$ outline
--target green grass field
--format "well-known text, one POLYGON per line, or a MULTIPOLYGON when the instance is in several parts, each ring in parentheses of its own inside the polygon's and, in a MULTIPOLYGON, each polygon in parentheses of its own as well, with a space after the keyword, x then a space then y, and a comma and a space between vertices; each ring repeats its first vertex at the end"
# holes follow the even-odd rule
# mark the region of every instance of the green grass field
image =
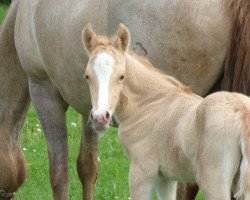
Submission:
MULTIPOLYGON (((18 200, 48 200, 52 199, 52 194, 50 186, 48 170, 48 161, 47 148, 44 135, 33 107, 31 105, 29 112, 28 117, 23 130, 22 142, 22 146, 25 153, 28 165, 28 175, 24 184, 17 193, 15 199, 18 200)), ((102 135, 100 140, 99 155, 99 173, 95 191, 95 200, 111 200, 116 199, 125 200, 129 199, 129 194, 127 177, 128 177, 129 162, 124 151, 118 141, 117 136, 117 129, 112 129, 107 133, 102 135)), ((81 129, 81 119, 79 115, 70 108, 67 113, 67 118, 69 150, 70 182, 70 199, 75 200, 79 200, 82 196, 81 185, 76 172, 76 159, 78 154, 80 141, 81 129)), ((2 22, 8 6, 0 3, 0 21, 2 22)), ((203 199, 201 193, 197 199, 201 200, 203 199)))
POLYGON ((0 22, 2 22, 5 16, 6 12, 7 8, 8 10, 8 5, 4 4, 0 4, 0 22))

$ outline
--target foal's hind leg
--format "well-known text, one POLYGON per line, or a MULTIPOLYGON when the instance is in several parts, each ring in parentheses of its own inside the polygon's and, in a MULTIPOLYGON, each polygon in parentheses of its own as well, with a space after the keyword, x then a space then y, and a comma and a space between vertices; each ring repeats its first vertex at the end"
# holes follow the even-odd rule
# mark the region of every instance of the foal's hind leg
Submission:
MULTIPOLYGON (((195 165, 195 174, 196 180, 200 188, 203 193, 206 200, 231 200, 231 191, 234 178, 237 172, 241 157, 238 146, 238 141, 236 140, 230 143, 231 145, 227 145, 229 140, 227 138, 223 138, 223 142, 218 143, 214 142, 214 144, 211 142, 210 145, 201 145, 198 151, 197 157, 195 165)), ((206 138, 203 140, 212 141, 205 137, 206 138)), ((228 138, 230 138, 230 134, 228 134, 228 138)), ((215 135, 211 133, 212 137, 215 135)), ((217 139, 218 142, 221 139, 217 139)))
POLYGON ((50 179, 54 197, 54 199, 59 200, 64 200, 68 199, 68 184, 69 180, 68 163, 68 150, 67 137, 66 120, 65 113, 68 107, 68 106, 62 98, 58 91, 50 80, 42 81, 37 81, 35 82, 29 79, 29 85, 31 98, 34 105, 38 114, 40 120, 45 134, 48 147, 49 161, 50 179))
POLYGON ((224 175, 225 175, 223 171, 218 172, 220 173, 215 173, 213 169, 208 170, 207 168, 206 170, 202 170, 202 175, 199 175, 199 178, 197 178, 197 182, 199 183, 200 189, 203 193, 204 196, 206 200, 230 200, 230 192, 231 186, 229 182, 225 179, 224 175))
POLYGON ((83 199, 86 200, 92 200, 93 198, 93 193, 98 171, 98 164, 97 160, 98 152, 98 133, 93 129, 92 129, 89 121, 88 120, 85 124, 84 132, 82 134, 81 142, 80 151, 77 162, 77 171, 83 187, 83 199))

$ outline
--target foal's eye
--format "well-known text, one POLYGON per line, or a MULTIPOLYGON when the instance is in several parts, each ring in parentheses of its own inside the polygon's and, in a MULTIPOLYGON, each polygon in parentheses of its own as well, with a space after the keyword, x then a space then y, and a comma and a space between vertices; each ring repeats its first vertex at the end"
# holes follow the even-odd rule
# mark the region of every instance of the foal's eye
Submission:
POLYGON ((124 79, 124 75, 121 75, 120 78, 120 80, 123 80, 124 79))
POLYGON ((83 77, 83 78, 88 79, 89 79, 89 77, 86 73, 83 77))

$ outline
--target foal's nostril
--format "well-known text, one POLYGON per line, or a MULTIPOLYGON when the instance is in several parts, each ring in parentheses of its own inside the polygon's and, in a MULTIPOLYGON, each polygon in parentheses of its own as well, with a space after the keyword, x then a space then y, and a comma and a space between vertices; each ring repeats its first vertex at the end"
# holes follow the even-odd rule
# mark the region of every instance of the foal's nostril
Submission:
POLYGON ((92 111, 90 113, 90 120, 95 123, 98 124, 103 125, 108 123, 111 117, 110 113, 108 111, 104 112, 101 114, 96 114, 96 112, 92 111))
POLYGON ((108 111, 107 110, 105 116, 106 120, 109 120, 110 119, 110 115, 108 111))

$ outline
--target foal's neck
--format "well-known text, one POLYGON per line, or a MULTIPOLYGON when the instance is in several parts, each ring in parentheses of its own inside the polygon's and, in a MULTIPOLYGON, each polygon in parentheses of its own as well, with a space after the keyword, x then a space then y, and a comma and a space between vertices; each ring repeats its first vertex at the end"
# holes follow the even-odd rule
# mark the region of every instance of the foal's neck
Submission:
POLYGON ((164 98, 167 92, 174 92, 178 89, 171 82, 167 81, 166 76, 158 71, 152 66, 142 62, 137 59, 133 55, 125 54, 126 62, 126 71, 124 83, 123 88, 120 95, 120 100, 117 110, 118 116, 121 120, 126 114, 126 116, 144 106, 155 99, 160 97, 164 98))

